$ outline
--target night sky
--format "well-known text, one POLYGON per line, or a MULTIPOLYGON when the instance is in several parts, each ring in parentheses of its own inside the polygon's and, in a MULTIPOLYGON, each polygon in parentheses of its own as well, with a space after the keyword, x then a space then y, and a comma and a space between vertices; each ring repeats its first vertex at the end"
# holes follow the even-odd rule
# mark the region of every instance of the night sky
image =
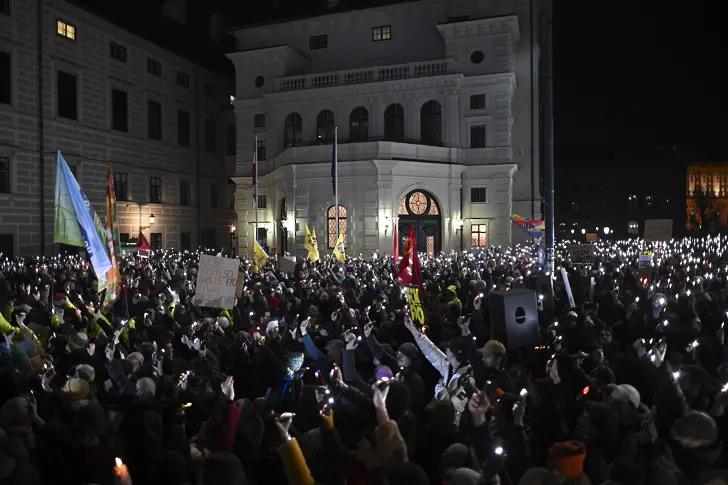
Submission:
POLYGON ((728 107, 720 71, 725 57, 718 47, 725 44, 724 27, 717 29, 709 19, 701 1, 681 4, 690 8, 670 9, 671 1, 655 10, 656 2, 622 2, 623 6, 610 2, 556 2, 554 26, 555 139, 557 164, 591 163, 628 164, 646 158, 660 157, 665 149, 680 154, 667 164, 726 160, 725 111, 728 107))

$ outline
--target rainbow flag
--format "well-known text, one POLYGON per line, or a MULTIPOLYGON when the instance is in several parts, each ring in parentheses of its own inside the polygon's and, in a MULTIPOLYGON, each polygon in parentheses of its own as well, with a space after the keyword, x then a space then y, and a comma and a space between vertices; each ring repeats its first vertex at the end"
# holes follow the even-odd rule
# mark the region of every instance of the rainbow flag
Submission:
POLYGON ((526 219, 516 214, 513 214, 511 219, 514 224, 529 235, 534 238, 541 238, 545 231, 545 221, 542 219, 539 220, 535 219, 526 219))

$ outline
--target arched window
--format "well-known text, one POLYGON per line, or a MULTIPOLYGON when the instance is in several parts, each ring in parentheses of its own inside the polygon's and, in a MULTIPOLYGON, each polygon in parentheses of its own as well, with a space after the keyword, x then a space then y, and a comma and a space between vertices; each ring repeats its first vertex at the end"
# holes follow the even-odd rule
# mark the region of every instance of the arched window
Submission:
POLYGON ((368 111, 363 107, 357 107, 350 114, 349 124, 350 142, 364 142, 368 141, 368 111))
POLYGON ((329 110, 324 110, 319 113, 317 117, 317 139, 319 144, 326 144, 333 143, 334 138, 335 126, 334 114, 329 110))
POLYGON ((430 194, 420 190, 415 190, 403 198, 400 202, 398 213, 399 216, 440 216, 440 211, 436 201, 430 194))
MULTIPOLYGON (((338 235, 337 232, 337 225, 336 206, 330 206, 327 212, 328 249, 334 249, 335 247, 338 235)), ((347 248, 347 212, 345 207, 339 205, 338 220, 339 233, 343 235, 343 239, 344 247, 347 248)))
POLYGON ((384 127, 385 139, 389 141, 396 141, 400 142, 404 141, 404 108, 399 104, 392 104, 386 108, 384 115, 384 127))
POLYGON ((302 140, 302 117, 297 113, 292 113, 287 116, 285 121, 284 142, 285 148, 300 145, 302 140))
POLYGON ((420 132, 421 143, 425 145, 431 145, 438 146, 442 145, 442 118, 441 107, 439 103, 435 101, 427 101, 422 107, 420 111, 420 132))

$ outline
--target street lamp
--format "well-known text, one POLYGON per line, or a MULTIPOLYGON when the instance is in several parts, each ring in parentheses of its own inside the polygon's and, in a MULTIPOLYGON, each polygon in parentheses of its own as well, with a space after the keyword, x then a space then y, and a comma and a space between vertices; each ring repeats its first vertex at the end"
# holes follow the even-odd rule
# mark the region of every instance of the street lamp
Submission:
POLYGON ((141 226, 140 229, 141 230, 149 229, 150 228, 155 224, 156 220, 155 216, 152 214, 150 214, 149 219, 149 225, 147 226, 141 226))
POLYGON ((605 226, 603 230, 605 235, 606 235, 610 234, 610 228, 605 226))

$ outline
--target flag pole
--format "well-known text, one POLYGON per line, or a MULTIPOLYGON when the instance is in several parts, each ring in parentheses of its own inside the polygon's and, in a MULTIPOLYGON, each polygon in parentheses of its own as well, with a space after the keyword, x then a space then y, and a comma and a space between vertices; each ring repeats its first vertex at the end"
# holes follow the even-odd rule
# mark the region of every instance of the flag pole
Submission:
POLYGON ((255 136, 253 166, 254 173, 253 174, 254 178, 253 182, 254 190, 255 218, 254 246, 257 241, 258 233, 259 220, 258 209, 258 174, 259 170, 257 156, 257 143, 258 139, 257 134, 255 136))
POLYGON ((335 126, 334 131, 334 135, 333 162, 335 167, 335 171, 334 175, 335 179, 334 184, 335 209, 336 221, 336 230, 337 242, 340 235, 339 220, 339 214, 340 210, 339 208, 338 185, 338 154, 337 145, 338 131, 338 127, 335 126))

